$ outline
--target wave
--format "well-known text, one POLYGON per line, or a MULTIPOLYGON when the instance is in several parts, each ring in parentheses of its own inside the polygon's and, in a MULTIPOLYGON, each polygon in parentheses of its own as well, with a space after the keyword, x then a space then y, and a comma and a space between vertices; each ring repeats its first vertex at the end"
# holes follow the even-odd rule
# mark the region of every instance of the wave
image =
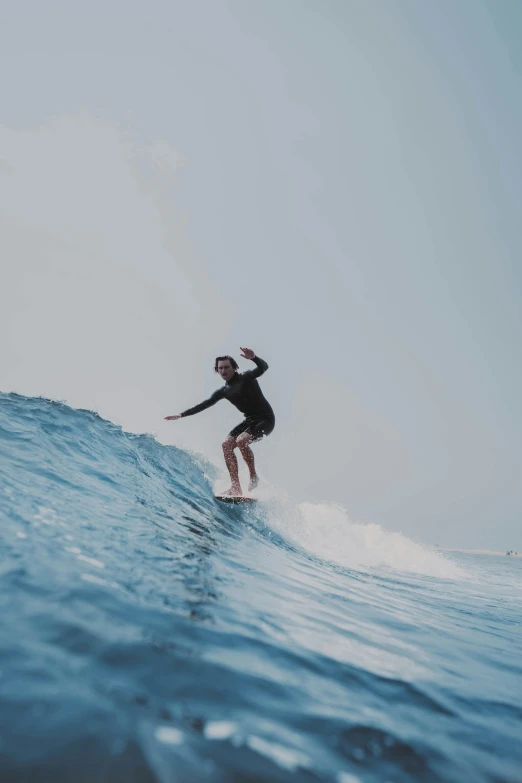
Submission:
POLYGON ((0 591, 2 598, 0 716, 3 728, 0 771, 5 780, 91 781, 101 779, 142 782, 267 780, 354 783, 369 780, 416 781, 515 781, 520 767, 518 683, 521 675, 521 647, 515 610, 503 590, 480 593, 457 564, 418 543, 374 525, 353 524, 341 507, 294 502, 269 489, 257 507, 229 507, 215 501, 216 468, 202 457, 157 442, 152 436, 131 434, 93 412, 38 398, 0 393, 1 564, 0 591))

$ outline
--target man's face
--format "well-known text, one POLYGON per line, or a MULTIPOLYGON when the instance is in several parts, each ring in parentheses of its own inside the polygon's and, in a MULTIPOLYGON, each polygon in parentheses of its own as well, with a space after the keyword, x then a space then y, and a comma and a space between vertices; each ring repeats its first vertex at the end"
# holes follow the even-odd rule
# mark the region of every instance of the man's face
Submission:
POLYGON ((231 364, 229 360, 218 361, 218 372, 224 381, 228 381, 234 375, 235 371, 231 364))

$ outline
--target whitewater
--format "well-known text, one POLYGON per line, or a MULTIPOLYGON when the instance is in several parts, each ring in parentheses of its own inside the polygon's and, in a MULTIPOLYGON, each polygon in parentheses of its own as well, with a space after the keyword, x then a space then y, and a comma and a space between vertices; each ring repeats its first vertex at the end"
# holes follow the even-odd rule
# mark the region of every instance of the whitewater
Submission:
POLYGON ((325 781, 333 783, 475 782, 521 781, 522 559, 441 553, 376 525, 354 524, 341 506, 307 504, 265 489, 255 507, 222 506, 214 499, 216 468, 202 457, 145 435, 132 434, 95 413, 45 399, 4 393, 0 395, 1 560, 0 693, 0 776, 2 781, 166 783, 197 781, 325 781))

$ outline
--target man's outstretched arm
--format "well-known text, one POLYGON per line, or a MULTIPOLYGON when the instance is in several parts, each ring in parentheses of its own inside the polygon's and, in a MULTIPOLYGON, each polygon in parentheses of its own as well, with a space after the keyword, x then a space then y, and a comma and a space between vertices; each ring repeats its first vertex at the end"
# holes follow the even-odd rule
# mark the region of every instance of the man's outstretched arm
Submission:
POLYGON ((222 390, 220 389, 212 394, 208 399, 191 408, 190 408, 179 414, 165 417, 165 420, 175 420, 198 413, 216 404, 222 397, 222 390))
POLYGON ((268 368, 268 363, 256 355, 252 349, 245 348, 241 348, 242 353, 241 356, 252 361, 257 365, 256 369, 247 371, 243 374, 255 378, 260 377, 268 368))

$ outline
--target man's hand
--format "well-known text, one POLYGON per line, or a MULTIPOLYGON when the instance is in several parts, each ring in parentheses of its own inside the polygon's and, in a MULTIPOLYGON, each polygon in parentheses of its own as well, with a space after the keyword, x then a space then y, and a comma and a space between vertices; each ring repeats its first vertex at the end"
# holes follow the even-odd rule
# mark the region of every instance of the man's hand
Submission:
POLYGON ((166 416, 164 420, 171 421, 177 420, 181 418, 181 414, 177 414, 176 415, 166 416))
POLYGON ((255 357, 255 353, 252 349, 240 347, 241 352, 241 357, 249 360, 253 360, 255 357))

